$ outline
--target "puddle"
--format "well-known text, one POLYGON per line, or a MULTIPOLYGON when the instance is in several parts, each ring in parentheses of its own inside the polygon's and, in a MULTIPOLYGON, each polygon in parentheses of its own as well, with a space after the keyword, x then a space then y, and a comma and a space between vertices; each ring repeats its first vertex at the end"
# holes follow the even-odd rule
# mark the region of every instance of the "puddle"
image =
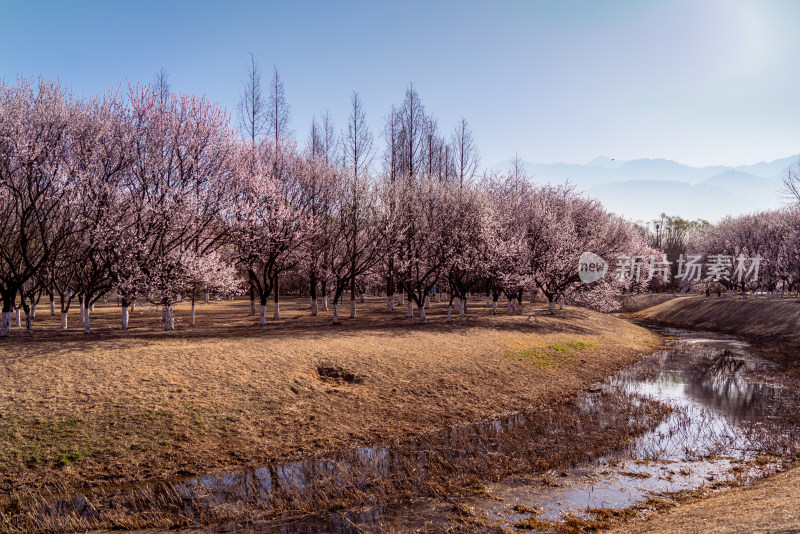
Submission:
MULTIPOLYGON (((14 504, 19 524, 32 515, 52 515, 64 530, 159 524, 192 524, 243 525, 249 531, 289 532, 442 531, 464 517, 483 525, 509 527, 532 516, 554 522, 569 514, 590 519, 590 509, 624 508, 664 493, 754 479, 775 468, 776 462, 763 460, 765 455, 795 454, 799 446, 795 415, 800 402, 796 390, 783 384, 771 363, 751 355, 745 342, 729 337, 664 328, 668 346, 571 401, 545 409, 437 431, 416 440, 379 447, 361 447, 334 458, 278 463, 263 468, 67 498, 53 498, 14 504), (281 516, 279 520, 260 519, 281 516)), ((347 373, 326 368, 318 373, 328 379, 349 380, 347 373)))

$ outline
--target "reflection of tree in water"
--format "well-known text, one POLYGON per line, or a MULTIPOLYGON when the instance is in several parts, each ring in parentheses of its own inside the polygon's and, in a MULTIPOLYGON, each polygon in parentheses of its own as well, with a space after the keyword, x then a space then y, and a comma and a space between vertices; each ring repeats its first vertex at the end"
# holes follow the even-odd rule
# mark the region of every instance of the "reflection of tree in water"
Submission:
POLYGON ((703 358, 696 364, 686 369, 684 373, 686 394, 703 405, 718 411, 734 419, 747 418, 762 415, 764 409, 775 396, 775 387, 765 384, 750 382, 745 378, 745 374, 756 369, 755 362, 737 355, 726 348, 722 353, 715 351, 708 351, 707 357, 703 358))

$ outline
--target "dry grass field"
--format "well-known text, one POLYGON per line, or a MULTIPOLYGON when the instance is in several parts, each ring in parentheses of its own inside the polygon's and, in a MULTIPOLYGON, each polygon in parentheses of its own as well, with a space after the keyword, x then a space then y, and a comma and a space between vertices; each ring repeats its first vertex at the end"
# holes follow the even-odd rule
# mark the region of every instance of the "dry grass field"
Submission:
POLYGON ((58 318, 40 307, 32 336, 15 327, 10 338, 0 340, 0 492, 85 489, 214 472, 237 466, 258 466, 272 459, 328 454, 360 444, 388 442, 452 424, 480 420, 495 414, 533 408, 569 396, 655 348, 661 342, 655 334, 614 317, 570 306, 551 317, 543 305, 526 305, 525 315, 491 317, 482 302, 472 302, 468 317, 446 324, 444 304, 433 304, 428 325, 405 317, 405 309, 385 314, 382 298, 359 304, 359 318, 332 327, 330 311, 311 318, 306 301, 294 299, 282 302, 282 319, 261 327, 248 313, 249 302, 237 301, 198 305, 197 327, 188 327, 188 304, 176 307, 176 332, 163 332, 157 309, 141 306, 131 316, 131 330, 119 330, 120 309, 110 303, 98 306, 93 315, 93 334, 84 335, 73 312, 71 330, 60 331, 58 318))

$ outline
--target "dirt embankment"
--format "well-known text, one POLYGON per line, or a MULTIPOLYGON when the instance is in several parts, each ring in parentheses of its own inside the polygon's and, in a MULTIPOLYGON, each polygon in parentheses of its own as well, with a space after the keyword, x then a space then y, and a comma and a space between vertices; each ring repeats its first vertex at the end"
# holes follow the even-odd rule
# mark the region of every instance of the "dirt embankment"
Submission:
POLYGON ((633 314, 632 318, 651 323, 659 323, 682 328, 712 331, 742 336, 755 340, 768 342, 795 343, 800 339, 800 299, 789 299, 754 297, 743 299, 735 297, 686 297, 671 300, 633 314))
POLYGON ((263 327, 247 314, 248 302, 200 304, 196 328, 187 327, 188 306, 177 307, 178 331, 159 331, 159 311, 142 307, 131 317, 131 330, 122 333, 117 327, 120 311, 110 303, 94 311, 92 336, 76 329, 60 332, 57 319, 40 310, 33 337, 16 328, 9 339, 0 340, 0 492, 42 490, 56 486, 65 491, 170 478, 265 464, 272 460, 325 454, 367 443, 387 443, 439 427, 484 419, 495 414, 537 407, 571 395, 658 347, 661 338, 647 330, 611 316, 570 307, 551 317, 542 305, 526 306, 525 316, 490 316, 484 305, 473 301, 468 318, 445 323, 445 304, 433 304, 427 326, 406 317, 404 310, 385 314, 381 299, 359 305, 359 317, 334 328, 329 311, 311 318, 306 301, 282 302, 282 319, 263 327))

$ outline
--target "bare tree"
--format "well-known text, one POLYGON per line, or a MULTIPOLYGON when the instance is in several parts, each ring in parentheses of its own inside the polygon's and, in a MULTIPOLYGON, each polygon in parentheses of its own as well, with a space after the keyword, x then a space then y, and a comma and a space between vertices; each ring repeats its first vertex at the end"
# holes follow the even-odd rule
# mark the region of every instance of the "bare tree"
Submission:
MULTIPOLYGON (((357 185, 361 176, 368 178, 368 168, 373 156, 373 136, 366 123, 366 116, 358 93, 354 91, 351 98, 351 114, 348 121, 347 132, 344 136, 343 143, 344 156, 348 172, 353 176, 353 189, 351 198, 352 204, 351 209, 355 212, 359 211, 361 201, 357 185)), ((359 262, 358 252, 359 248, 356 239, 360 232, 356 229, 349 234, 352 241, 348 244, 350 249, 348 253, 351 263, 350 273, 356 273, 356 266, 359 262)), ((351 303, 350 318, 356 318, 356 276, 350 276, 350 294, 351 303)))
POLYGON ((162 105, 169 96, 171 93, 171 84, 169 81, 169 75, 165 68, 162 67, 154 76, 152 84, 154 90, 159 95, 162 105))
POLYGON ((465 181, 471 181, 474 177, 479 165, 479 157, 477 148, 470 128, 466 119, 462 118, 455 127, 451 137, 452 152, 454 160, 455 169, 460 188, 463 188, 465 181))
POLYGON ((290 116, 289 107, 285 99, 285 94, 284 85, 277 67, 274 67, 273 73, 273 77, 270 83, 270 94, 266 111, 268 134, 278 143, 289 135, 288 124, 290 116))
POLYGON ((786 168, 784 178, 784 191, 791 201, 800 204, 800 160, 793 166, 786 168))
POLYGON ((411 179, 415 177, 421 165, 423 135, 426 122, 425 112, 418 93, 414 90, 413 85, 409 85, 405 95, 404 103, 399 112, 400 130, 400 163, 401 172, 411 179))
POLYGON ((267 103, 263 97, 261 83, 261 72, 256 62, 253 54, 251 52, 250 61, 247 70, 247 78, 242 83, 243 87, 238 106, 238 113, 240 122, 245 136, 250 139, 252 146, 255 146, 257 140, 264 131, 266 127, 267 111, 267 103))

